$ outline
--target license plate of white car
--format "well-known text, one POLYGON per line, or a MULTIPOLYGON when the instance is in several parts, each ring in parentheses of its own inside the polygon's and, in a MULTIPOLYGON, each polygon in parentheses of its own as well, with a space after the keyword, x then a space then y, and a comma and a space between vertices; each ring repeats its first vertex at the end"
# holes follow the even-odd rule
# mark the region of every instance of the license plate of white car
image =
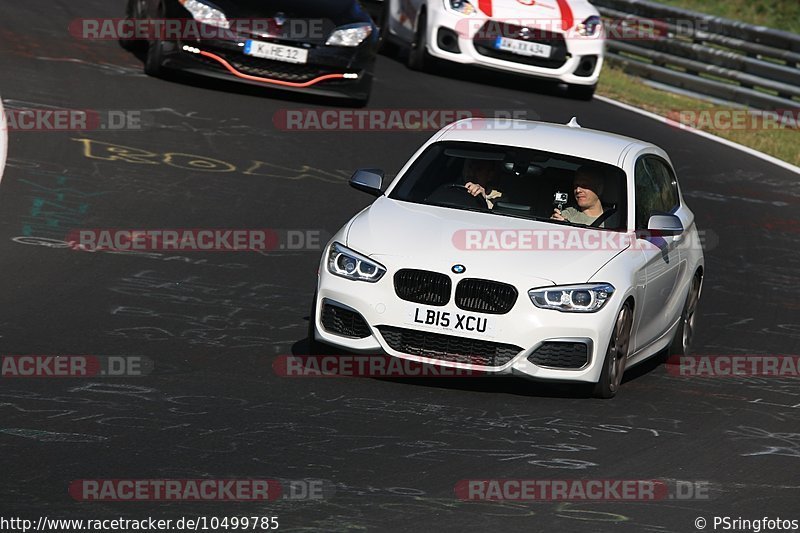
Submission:
POLYGON ((407 312, 407 324, 426 329, 428 328, 437 329, 444 333, 460 334, 467 333, 477 334, 488 337, 493 337, 495 328, 492 319, 474 314, 441 310, 442 309, 428 309, 421 307, 408 307, 407 312))
POLYGON ((507 38, 505 37, 498 37, 495 44, 497 49, 528 57, 536 57, 549 58, 552 51, 552 46, 540 43, 507 38))
POLYGON ((273 60, 299 64, 305 64, 308 60, 308 50, 301 48, 287 46, 266 42, 251 40, 245 42, 244 52, 246 55, 273 60))

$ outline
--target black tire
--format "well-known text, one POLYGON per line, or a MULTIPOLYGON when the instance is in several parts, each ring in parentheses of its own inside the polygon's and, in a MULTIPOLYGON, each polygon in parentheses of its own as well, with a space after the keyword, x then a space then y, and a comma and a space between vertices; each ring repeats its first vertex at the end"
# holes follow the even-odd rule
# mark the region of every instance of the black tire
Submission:
POLYGON ((667 351, 667 362, 673 362, 669 359, 690 355, 691 343, 694 335, 696 310, 701 291, 702 283, 702 277, 699 271, 694 276, 686 298, 680 321, 674 337, 667 351))
POLYGON ((391 41, 389 37, 390 11, 390 4, 389 0, 384 0, 383 2, 384 6, 379 23, 379 29, 380 33, 377 48, 378 53, 388 56, 392 56, 396 51, 396 47, 391 41))
POLYGON ((569 85, 567 92, 569 97, 577 100, 581 100, 588 101, 592 100, 597 86, 596 84, 592 85, 569 85))
MULTIPOLYGON (((148 47, 145 61, 144 70, 147 75, 155 77, 163 77, 167 71, 163 66, 164 55, 163 50, 164 42, 157 38, 148 42, 148 47)), ((158 15, 157 18, 166 19, 164 4, 160 3, 157 10, 158 15)))
POLYGON ((430 66, 431 60, 427 50, 427 17, 424 11, 420 14, 414 39, 408 55, 407 65, 410 69, 420 71, 427 71, 430 66))
POLYGON ((601 375, 594 388, 594 397, 606 399, 613 398, 618 391, 622 381, 629 351, 633 317, 633 309, 630 303, 626 302, 618 314, 603 364, 601 375))
MULTIPOLYGON (((142 17, 142 13, 140 11, 140 5, 139 0, 128 0, 126 7, 125 14, 126 20, 135 20, 142 17)), ((119 38, 120 45, 125 49, 129 51, 137 51, 142 48, 143 42, 139 40, 119 38)))
POLYGON ((165 74, 165 69, 162 65, 163 61, 163 41, 157 39, 149 43, 144 66, 144 70, 147 75, 154 77, 161 77, 165 74))

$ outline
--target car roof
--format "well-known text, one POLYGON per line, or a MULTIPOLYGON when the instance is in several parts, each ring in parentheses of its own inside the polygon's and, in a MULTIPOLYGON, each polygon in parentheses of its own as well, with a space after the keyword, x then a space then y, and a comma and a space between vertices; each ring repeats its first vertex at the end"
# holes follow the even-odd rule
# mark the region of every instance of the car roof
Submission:
POLYGON ((630 145, 637 145, 659 149, 650 143, 624 136, 580 127, 574 119, 570 125, 524 120, 473 118, 467 118, 453 123, 442 129, 435 141, 461 141, 492 144, 528 148, 589 159, 618 166, 622 155, 630 145))

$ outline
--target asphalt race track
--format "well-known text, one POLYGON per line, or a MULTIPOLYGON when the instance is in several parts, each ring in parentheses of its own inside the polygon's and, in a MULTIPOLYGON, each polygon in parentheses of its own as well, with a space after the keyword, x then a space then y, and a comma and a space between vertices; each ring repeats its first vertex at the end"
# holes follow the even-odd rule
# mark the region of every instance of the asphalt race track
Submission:
MULTIPOLYGON (((332 107, 330 102, 187 77, 155 79, 144 76, 140 60, 113 41, 79 41, 66 32, 71 21, 84 17, 120 17, 123 0, 3 2, 0 26, 0 93, 7 109, 37 107, 141 111, 141 131, 11 132, 7 167, 0 188, 0 354, 140 355, 153 360, 152 374, 136 378, 51 379, 0 379, 0 515, 7 517, 114 518, 257 515, 278 516, 283 531, 523 530, 528 531, 695 531, 695 518, 717 516, 798 519, 800 449, 800 382, 795 378, 689 378, 673 375, 658 361, 628 372, 620 394, 611 401, 595 400, 579 390, 512 379, 293 379, 276 376, 271 364, 281 355, 306 353, 306 327, 320 251, 277 250, 267 253, 110 254, 73 251, 56 244, 75 228, 275 228, 333 233, 370 199, 346 185, 348 176, 357 167, 380 167, 393 176, 431 131, 287 132, 275 126, 282 110, 332 107), (73 479, 249 478, 326 480, 325 499, 265 502, 79 502, 67 492, 73 479), (488 478, 585 479, 645 479, 707 483, 707 499, 593 503, 465 502, 453 495, 458 480, 488 478), (125 146, 129 157, 110 160, 125 146)), ((796 174, 746 154, 601 102, 577 102, 524 80, 446 70, 436 75, 411 72, 397 58, 379 57, 370 108, 511 110, 531 118, 564 123, 576 115, 582 125, 652 141, 670 152, 700 229, 706 231, 706 275, 694 354, 800 354, 800 221, 800 181, 796 174)))

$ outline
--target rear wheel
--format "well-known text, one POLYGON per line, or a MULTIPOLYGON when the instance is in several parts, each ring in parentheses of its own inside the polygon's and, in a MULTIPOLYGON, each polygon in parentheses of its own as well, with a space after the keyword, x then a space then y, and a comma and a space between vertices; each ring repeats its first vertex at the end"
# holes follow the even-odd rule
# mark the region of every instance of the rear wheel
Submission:
POLYGON ((633 318, 632 305, 626 302, 618 314, 603 364, 601 375, 594 389, 594 393, 596 397, 607 399, 615 396, 619 389, 626 366, 629 349, 633 318))
POLYGON ((693 278, 686 300, 677 331, 668 350, 668 357, 673 357, 688 356, 690 353, 691 343, 694 335, 696 310, 700 294, 702 282, 701 274, 698 271, 693 278))
POLYGON ((414 70, 425 71, 429 68, 431 59, 427 50, 427 17, 424 11, 420 14, 414 40, 411 47, 408 58, 408 67, 414 70))

